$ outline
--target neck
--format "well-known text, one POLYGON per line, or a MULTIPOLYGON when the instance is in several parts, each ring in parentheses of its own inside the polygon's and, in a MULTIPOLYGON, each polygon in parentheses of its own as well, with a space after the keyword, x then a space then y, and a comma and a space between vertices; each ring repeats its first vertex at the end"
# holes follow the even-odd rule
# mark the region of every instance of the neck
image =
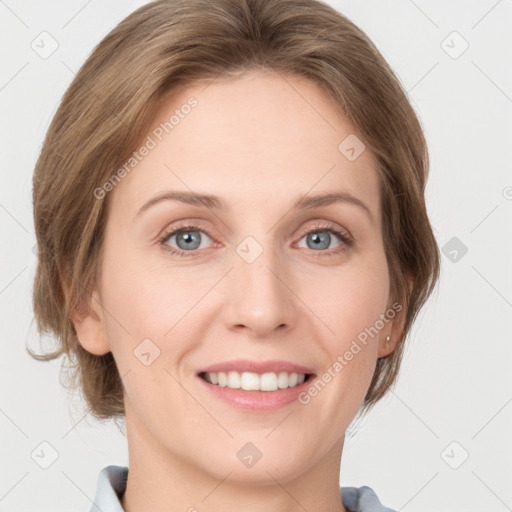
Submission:
POLYGON ((206 510, 210 512, 234 512, 243 507, 244 512, 323 512, 347 512, 341 501, 339 478, 341 456, 344 440, 343 436, 328 452, 328 456, 311 466, 292 473, 285 468, 279 473, 264 469, 263 458, 254 466, 246 471, 242 479, 237 472, 240 462, 236 461, 234 470, 219 474, 214 461, 207 461, 202 468, 195 461, 164 447, 154 439, 140 423, 129 422, 127 410, 127 431, 129 451, 129 469, 126 490, 121 499, 121 504, 125 512, 164 512, 176 511, 199 512, 206 510), (247 477, 247 471, 253 472, 249 481, 247 477))

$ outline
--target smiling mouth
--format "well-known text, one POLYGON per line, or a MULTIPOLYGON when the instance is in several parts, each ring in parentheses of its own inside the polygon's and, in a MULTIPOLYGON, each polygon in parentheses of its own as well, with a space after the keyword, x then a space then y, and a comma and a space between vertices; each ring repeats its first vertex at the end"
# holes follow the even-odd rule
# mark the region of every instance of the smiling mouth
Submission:
POLYGON ((314 374, 289 372, 269 372, 261 374, 253 372, 246 372, 228 371, 226 372, 202 372, 198 374, 200 378, 213 385, 235 389, 240 389, 246 391, 277 391, 281 389, 293 388, 301 385, 314 377, 314 374))

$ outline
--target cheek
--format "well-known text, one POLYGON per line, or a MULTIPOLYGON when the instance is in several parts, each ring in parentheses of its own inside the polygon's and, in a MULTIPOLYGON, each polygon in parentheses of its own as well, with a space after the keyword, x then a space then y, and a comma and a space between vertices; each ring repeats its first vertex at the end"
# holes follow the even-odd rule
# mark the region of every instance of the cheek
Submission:
POLYGON ((141 266, 126 265, 112 273, 104 282, 105 296, 105 302, 112 314, 108 322, 109 329, 113 330, 112 334, 124 332, 126 338, 127 331, 133 343, 140 342, 143 338, 162 339, 172 329, 174 325, 194 307, 203 292, 199 283, 193 280, 180 278, 180 272, 174 273, 175 277, 171 277, 163 268, 161 272, 141 266), (120 330, 120 323, 125 329, 120 330))
POLYGON ((204 291, 199 291, 192 285, 171 279, 168 274, 164 280, 165 272, 152 269, 131 262, 112 269, 105 279, 103 284, 105 307, 110 312, 105 317, 105 325, 112 352, 123 381, 126 397, 135 408, 140 409, 142 417, 154 418, 161 407, 161 400, 170 395, 180 397, 180 387, 166 371, 177 377, 175 370, 179 363, 194 348, 196 333, 188 328, 188 315, 204 291))
POLYGON ((316 313, 327 327, 321 331, 327 334, 321 338, 321 344, 325 354, 323 372, 320 377, 329 389, 325 394, 322 390, 322 404, 337 418, 331 421, 337 422, 356 413, 367 391, 374 373, 380 334, 380 320, 386 309, 388 298, 389 285, 386 266, 384 270, 375 268, 373 272, 358 272, 338 274, 325 281, 326 294, 317 293, 310 297, 316 313))
POLYGON ((353 401, 352 406, 357 409, 369 385, 374 372, 380 334, 383 325, 381 319, 387 308, 389 291, 389 281, 387 264, 384 253, 380 254, 365 264, 360 260, 357 266, 347 267, 316 280, 317 285, 308 289, 313 290, 305 300, 308 304, 312 304, 315 313, 323 322, 322 332, 327 333, 323 338, 323 347, 327 356, 325 367, 325 380, 331 379, 338 390, 335 394, 341 393, 346 397, 348 388, 353 391, 349 394, 353 401))
POLYGON ((333 332, 339 334, 343 334, 343 339, 350 337, 356 337, 361 331, 374 325, 386 308, 389 296, 389 282, 387 264, 384 255, 372 259, 365 264, 361 260, 355 264, 340 268, 327 273, 317 273, 317 275, 301 278, 304 287, 302 292, 307 302, 333 332))

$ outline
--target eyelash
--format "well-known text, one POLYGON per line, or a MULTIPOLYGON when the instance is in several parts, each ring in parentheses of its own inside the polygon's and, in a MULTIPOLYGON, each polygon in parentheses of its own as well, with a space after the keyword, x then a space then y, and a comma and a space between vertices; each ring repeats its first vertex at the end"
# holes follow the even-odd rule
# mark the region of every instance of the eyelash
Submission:
MULTIPOLYGON (((354 245, 354 240, 350 235, 331 224, 316 224, 311 228, 301 233, 299 240, 306 235, 313 233, 325 231, 329 231, 335 234, 346 247, 342 246, 334 250, 328 251, 312 251, 314 257, 333 256, 342 252, 354 245)), ((158 240, 159 245, 167 252, 180 257, 187 257, 194 256, 199 249, 195 251, 186 251, 178 250, 169 246, 166 242, 170 237, 179 232, 200 231, 205 233, 210 239, 214 239, 202 226, 192 223, 187 223, 178 226, 164 233, 158 240)))

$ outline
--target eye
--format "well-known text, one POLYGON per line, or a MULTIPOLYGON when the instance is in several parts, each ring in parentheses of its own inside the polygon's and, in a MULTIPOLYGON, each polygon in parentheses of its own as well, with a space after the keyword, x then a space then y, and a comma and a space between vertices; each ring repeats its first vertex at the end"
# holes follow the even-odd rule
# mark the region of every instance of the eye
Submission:
POLYGON ((306 238, 306 248, 322 254, 315 254, 315 256, 327 256, 331 254, 337 254, 344 251, 349 247, 353 245, 353 239, 349 233, 343 231, 334 225, 327 223, 329 224, 318 224, 308 230, 302 234, 301 240, 306 238), (330 246, 332 242, 337 240, 341 242, 335 250, 327 251, 323 251, 330 246))
POLYGON ((204 247, 201 247, 203 239, 201 233, 211 240, 210 236, 205 231, 202 227, 194 224, 187 224, 185 225, 181 225, 167 232, 160 238, 159 243, 164 249, 172 254, 176 254, 180 256, 189 256, 188 252, 193 254, 195 250, 204 249, 204 247), (176 248, 170 245, 170 241, 175 237, 175 243, 178 247, 176 248))

